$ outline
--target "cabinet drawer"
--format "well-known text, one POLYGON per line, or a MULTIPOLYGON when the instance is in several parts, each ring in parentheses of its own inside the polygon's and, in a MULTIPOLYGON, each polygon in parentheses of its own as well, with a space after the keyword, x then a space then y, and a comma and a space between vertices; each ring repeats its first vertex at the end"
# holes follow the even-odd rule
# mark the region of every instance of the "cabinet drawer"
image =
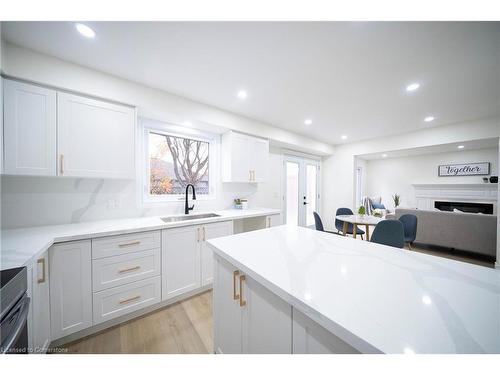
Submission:
POLYGON ((160 248, 149 250, 116 256, 97 259, 93 259, 93 292, 98 291, 151 277, 160 275, 160 269, 161 265, 160 258, 160 248))
POLYGON ((94 325, 129 313, 154 304, 161 301, 161 276, 154 277, 102 291, 93 294, 93 311, 94 325))
POLYGON ((92 258, 97 259, 112 256, 125 254, 139 251, 152 249, 161 247, 161 238, 160 231, 151 231, 147 232, 135 233, 134 234, 105 237, 92 239, 92 258))

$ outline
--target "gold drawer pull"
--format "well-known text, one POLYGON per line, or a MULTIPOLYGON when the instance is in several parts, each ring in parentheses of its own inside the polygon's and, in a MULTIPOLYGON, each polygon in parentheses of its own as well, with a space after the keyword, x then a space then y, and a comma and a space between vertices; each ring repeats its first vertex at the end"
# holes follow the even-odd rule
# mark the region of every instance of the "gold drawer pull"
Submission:
POLYGON ((131 246, 138 245, 142 242, 139 241, 133 241, 133 242, 121 244, 117 245, 121 248, 131 246))
POLYGON ((60 156, 60 175, 64 175, 64 156, 62 153, 60 156))
POLYGON ((205 227, 202 227, 203 237, 203 241, 206 241, 206 232, 205 227))
POLYGON ((239 298, 239 294, 236 293, 236 277, 239 275, 239 271, 237 270, 233 272, 233 298, 234 300, 238 300, 239 298))
POLYGON ((132 271, 138 270, 142 267, 138 266, 134 266, 134 267, 119 270, 118 273, 123 274, 121 273, 126 273, 132 271))
POLYGON ((140 299, 141 296, 139 295, 123 300, 119 301, 119 304, 124 304, 129 303, 136 300, 140 299))
POLYGON ((246 305, 246 301, 243 300, 243 283, 246 279, 245 275, 241 275, 239 278, 240 282, 240 288, 239 303, 240 307, 244 307, 246 305))
POLYGON ((37 260, 37 264, 42 264, 42 278, 38 278, 37 281, 37 283, 44 283, 46 280, 46 267, 45 258, 41 258, 37 260))

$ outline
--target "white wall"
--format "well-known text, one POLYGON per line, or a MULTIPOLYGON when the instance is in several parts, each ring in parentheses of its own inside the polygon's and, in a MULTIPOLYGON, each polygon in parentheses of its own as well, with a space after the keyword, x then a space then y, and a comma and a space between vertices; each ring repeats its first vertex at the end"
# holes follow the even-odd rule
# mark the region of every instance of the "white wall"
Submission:
POLYGON ((454 183, 483 183, 481 176, 439 177, 437 169, 440 164, 455 164, 473 162, 491 162, 491 175, 498 175, 498 148, 476 150, 466 150, 462 151, 384 159, 367 161, 365 170, 366 190, 366 196, 382 196, 382 201, 387 208, 394 208, 392 195, 398 193, 401 197, 401 207, 416 207, 413 184, 454 183))
POLYGON ((334 155, 323 157, 322 172, 322 189, 323 193, 322 208, 322 213, 328 228, 333 228, 333 219, 336 209, 340 207, 355 207, 355 196, 354 181, 355 157, 359 155, 400 150, 451 143, 499 137, 500 133, 500 118, 494 118, 486 119, 424 129, 409 133, 348 144, 336 148, 334 155))

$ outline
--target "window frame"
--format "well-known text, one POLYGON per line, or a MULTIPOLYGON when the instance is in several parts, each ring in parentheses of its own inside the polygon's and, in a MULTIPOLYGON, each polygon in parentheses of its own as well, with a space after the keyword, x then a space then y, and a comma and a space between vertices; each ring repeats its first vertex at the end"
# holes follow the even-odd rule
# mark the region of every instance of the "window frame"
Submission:
POLYGON ((142 178, 142 199, 144 204, 173 202, 177 202, 185 199, 185 194, 168 194, 155 196, 150 194, 150 170, 149 147, 149 135, 152 133, 166 136, 170 136, 189 139, 208 143, 209 151, 209 165, 208 169, 209 177, 209 194, 197 194, 197 200, 201 201, 212 200, 216 200, 216 180, 218 175, 217 164, 217 148, 219 141, 217 135, 199 131, 195 129, 164 123, 158 122, 156 126, 151 123, 144 125, 142 147, 143 145, 142 162, 143 167, 142 178))

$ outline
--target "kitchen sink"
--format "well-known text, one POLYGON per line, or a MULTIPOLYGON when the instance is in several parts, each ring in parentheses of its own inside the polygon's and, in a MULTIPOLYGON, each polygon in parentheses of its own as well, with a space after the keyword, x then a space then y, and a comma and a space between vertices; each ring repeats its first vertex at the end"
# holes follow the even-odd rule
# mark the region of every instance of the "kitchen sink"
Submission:
POLYGON ((199 219, 211 218, 215 217, 219 217, 221 216, 213 213, 208 213, 206 214, 189 215, 181 216, 169 217, 161 218, 161 220, 167 223, 183 221, 199 219))

